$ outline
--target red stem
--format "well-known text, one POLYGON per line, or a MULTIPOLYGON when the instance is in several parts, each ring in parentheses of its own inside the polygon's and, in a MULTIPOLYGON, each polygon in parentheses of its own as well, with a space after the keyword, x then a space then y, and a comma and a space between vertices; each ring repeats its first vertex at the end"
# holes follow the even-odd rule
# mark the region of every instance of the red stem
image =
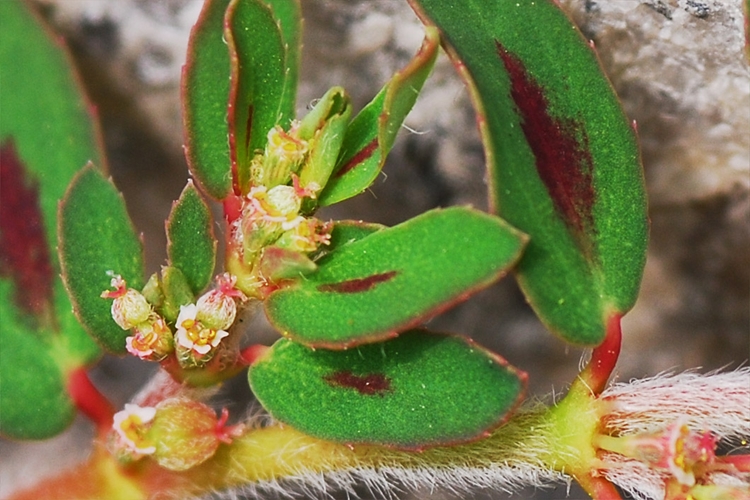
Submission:
POLYGON ((78 409, 91 420, 95 423, 100 432, 105 432, 111 427, 115 411, 113 406, 109 400, 93 385, 88 376, 85 368, 79 367, 69 373, 67 388, 68 392, 78 409))
POLYGON ((589 362, 579 375, 579 379, 588 387, 595 396, 598 396, 606 387, 608 381, 614 369, 620 354, 622 336, 620 320, 622 316, 619 314, 614 314, 608 319, 607 329, 604 341, 597 347, 593 350, 591 358, 589 362))
POLYGON ((262 355, 268 351, 269 347, 264 345, 258 344, 254 344, 242 350, 240 354, 240 359, 238 360, 238 364, 242 364, 244 366, 250 366, 256 362, 262 355))
POLYGON ((583 477, 576 477, 576 479, 581 486, 589 495, 594 500, 622 500, 622 498, 614 485, 606 479, 600 476, 594 476, 592 472, 583 477))
POLYGON ((742 472, 750 472, 750 455, 742 454, 744 455, 734 455, 722 456, 716 457, 717 462, 724 464, 728 464, 733 466, 737 471, 742 472))

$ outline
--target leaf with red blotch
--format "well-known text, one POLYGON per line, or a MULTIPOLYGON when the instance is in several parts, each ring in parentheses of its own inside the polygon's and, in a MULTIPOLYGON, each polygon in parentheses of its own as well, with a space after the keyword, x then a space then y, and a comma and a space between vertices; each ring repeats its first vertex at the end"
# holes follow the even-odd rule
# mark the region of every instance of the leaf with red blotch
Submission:
POLYGON ((53 296, 53 282, 55 274, 50 257, 49 245, 46 239, 43 216, 38 197, 38 182, 28 178, 27 171, 18 156, 13 142, 9 140, 0 145, 0 214, 0 277, 9 278, 14 284, 14 296, 16 305, 28 315, 39 319, 51 313, 53 296))
POLYGON ((0 434, 15 439, 39 439, 51 437, 65 429, 75 417, 75 408, 66 388, 66 377, 73 369, 91 364, 102 352, 76 321, 59 275, 59 264, 54 250, 57 239, 56 221, 57 204, 74 174, 90 159, 103 162, 99 130, 91 104, 85 98, 70 58, 58 38, 47 30, 41 21, 21 0, 0 1, 0 18, 4 21, 0 34, 0 67, 2 71, 2 90, 0 94, 0 258, 0 344, 2 351, 0 366, 0 434))
POLYGON ((553 0, 520 0, 511 4, 496 0, 462 0, 448 3, 437 0, 409 0, 425 23, 439 28, 447 52, 466 81, 476 109, 491 180, 491 194, 495 212, 530 236, 530 242, 516 270, 519 284, 541 320, 554 332, 574 344, 597 345, 604 339, 609 319, 624 314, 632 307, 637 296, 645 260, 648 227, 645 190, 636 137, 591 47, 553 0))
POLYGON ((269 295, 265 302, 266 312, 273 325, 291 339, 313 347, 342 349, 395 336, 400 332, 416 325, 496 281, 512 267, 520 256, 526 241, 525 236, 498 218, 466 207, 454 207, 428 212, 394 227, 378 230, 365 228, 355 231, 354 242, 343 243, 337 235, 337 247, 316 261, 317 270, 269 295))
POLYGON ((265 409, 277 420, 318 438, 351 444, 376 444, 400 449, 419 450, 436 446, 447 446, 482 438, 507 419, 523 398, 527 375, 515 369, 499 356, 462 337, 412 330, 394 339, 341 351, 309 348, 286 339, 279 340, 251 366, 248 376, 252 390, 265 409))

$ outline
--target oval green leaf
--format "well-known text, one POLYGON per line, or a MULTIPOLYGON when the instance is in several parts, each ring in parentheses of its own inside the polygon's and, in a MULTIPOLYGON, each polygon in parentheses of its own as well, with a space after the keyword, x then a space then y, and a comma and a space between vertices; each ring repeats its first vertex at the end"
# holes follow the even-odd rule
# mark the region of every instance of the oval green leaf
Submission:
POLYGON ((250 164, 257 150, 262 150, 266 144, 268 131, 289 114, 288 103, 286 84, 286 53, 280 26, 269 6, 259 0, 232 0, 226 12, 224 36, 229 47, 231 66, 231 83, 228 112, 231 164, 235 193, 247 193, 250 177, 250 164))
POLYGON ((285 339, 279 340, 249 371, 250 385, 257 398, 275 419, 318 438, 350 444, 376 444, 402 449, 417 450, 479 439, 503 422, 520 402, 525 389, 526 375, 510 366, 500 357, 461 337, 410 330, 398 338, 345 351, 314 350, 285 339))
POLYGON ((378 231, 360 240, 344 245, 319 260, 318 270, 292 285, 273 292, 265 302, 267 315, 276 328, 292 339, 311 346, 341 349, 394 336, 492 283, 507 272, 520 256, 526 240, 525 236, 497 218, 466 207, 430 211, 395 227, 378 231))
POLYGON ((227 111, 230 89, 230 58, 224 38, 224 16, 230 0, 206 0, 197 22, 191 30, 186 61, 182 76, 182 104, 186 159, 191 173, 203 190, 214 199, 221 200, 230 194, 232 188, 231 165, 229 146, 229 128, 227 122, 227 111))
POLYGON ((296 98, 300 60, 301 39, 302 29, 301 8, 299 0, 263 0, 271 9, 273 15, 279 25, 282 40, 285 51, 285 72, 284 83, 280 108, 280 125, 287 130, 296 116, 296 98))
POLYGON ((372 184, 381 170, 399 129, 415 102, 422 87, 434 64, 439 42, 439 35, 434 28, 427 27, 423 45, 410 63, 395 75, 369 104, 359 112, 350 124, 343 139, 341 150, 333 175, 319 197, 319 206, 326 206, 339 202, 359 194, 372 184))
POLYGON ((101 298, 101 292, 110 289, 111 273, 119 274, 126 280, 128 287, 139 290, 143 287, 144 266, 142 244, 128 216, 123 198, 112 183, 103 176, 93 165, 89 164, 73 180, 59 207, 59 255, 62 267, 62 276, 71 298, 76 315, 87 330, 104 348, 113 353, 125 354, 125 339, 129 333, 121 329, 113 320, 111 314, 111 300, 101 298))
POLYGON ((517 269, 519 283, 535 311, 550 329, 571 343, 596 346, 604 339, 608 318, 628 312, 637 297, 644 264, 648 227, 644 184, 636 137, 591 47, 553 0, 523 0, 516 2, 469 0, 447 3, 440 0, 409 0, 424 22, 439 27, 447 50, 467 82, 475 105, 491 177, 491 193, 497 213, 530 236, 530 243, 517 269))
POLYGON ((168 242, 167 251, 170 265, 179 269, 185 277, 192 291, 196 295, 206 288, 211 280, 215 264, 217 243, 213 228, 213 218, 209 207, 193 185, 190 180, 178 199, 173 205, 169 218, 166 223, 166 229, 168 242))

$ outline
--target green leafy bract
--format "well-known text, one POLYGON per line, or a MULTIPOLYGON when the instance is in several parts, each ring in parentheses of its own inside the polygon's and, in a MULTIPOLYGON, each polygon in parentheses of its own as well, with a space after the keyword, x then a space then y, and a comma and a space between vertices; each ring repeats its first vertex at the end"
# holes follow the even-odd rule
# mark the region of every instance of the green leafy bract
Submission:
POLYGON ((187 280, 192 291, 195 296, 208 286, 212 276, 215 263, 217 242, 214 235, 213 226, 213 220, 210 209, 190 180, 178 200, 173 205, 172 210, 166 224, 168 242, 167 249, 170 264, 180 270, 187 280))
POLYGON ((319 197, 319 205, 324 206, 333 204, 361 193, 376 179, 395 140, 396 135, 404 120, 414 104, 421 89, 434 64, 437 53, 439 38, 437 31, 427 26, 425 39, 420 50, 411 62, 405 68, 398 72, 368 105, 353 119, 346 132, 333 175, 319 197))
POLYGON ((509 366, 503 359, 464 338, 418 331, 409 331, 398 338, 345 351, 314 350, 285 339, 280 340, 250 369, 249 380, 255 395, 274 418, 308 434, 324 439, 351 444, 365 443, 415 450, 478 439, 500 424, 522 399, 527 376, 509 366))
POLYGON ((479 123, 491 176, 492 196, 497 213, 530 236, 530 243, 517 269, 519 284, 545 325, 571 343, 597 346, 603 339, 609 319, 627 313, 636 299, 644 266, 647 237, 646 199, 636 137, 600 67, 594 51, 552 0, 520 0, 511 4, 497 0, 463 0, 455 3, 438 0, 409 0, 425 22, 439 28, 448 53, 460 67, 479 115, 479 123))
POLYGON ((273 292, 266 301, 266 311, 272 323, 293 340, 312 346, 340 349, 393 336, 493 282, 505 273, 519 257, 526 240, 524 236, 498 218, 465 207, 455 207, 442 210, 434 210, 392 228, 377 231, 357 241, 343 245, 318 261, 318 270, 292 285, 273 292))
POLYGON ((121 329, 113 320, 110 309, 112 301, 101 297, 103 291, 110 289, 111 275, 116 274, 125 279, 129 288, 140 290, 143 286, 144 267, 142 244, 129 219, 122 197, 113 184, 105 178, 93 165, 89 164, 74 179, 60 204, 59 219, 59 252, 64 280, 78 318, 91 335, 109 352, 123 354, 127 351, 125 339, 130 333, 121 329))

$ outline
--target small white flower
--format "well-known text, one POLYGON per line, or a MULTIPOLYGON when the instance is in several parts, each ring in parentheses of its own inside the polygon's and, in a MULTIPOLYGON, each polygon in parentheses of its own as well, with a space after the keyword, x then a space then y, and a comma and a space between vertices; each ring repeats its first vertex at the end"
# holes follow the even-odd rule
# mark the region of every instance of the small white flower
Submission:
POLYGON ((156 450, 155 446, 148 442, 145 436, 149 426, 156 414, 156 409, 152 407, 142 407, 132 404, 126 404, 124 409, 114 415, 113 424, 113 428, 117 434, 120 444, 124 445, 127 450, 138 455, 146 455, 153 454, 156 450))
POLYGON ((203 323, 196 319, 198 308, 195 304, 190 304, 186 306, 181 306, 176 324, 177 328, 176 339, 178 345, 188 350, 193 351, 200 356, 208 354, 211 349, 217 347, 223 338, 227 337, 230 333, 221 329, 207 328, 203 323))

